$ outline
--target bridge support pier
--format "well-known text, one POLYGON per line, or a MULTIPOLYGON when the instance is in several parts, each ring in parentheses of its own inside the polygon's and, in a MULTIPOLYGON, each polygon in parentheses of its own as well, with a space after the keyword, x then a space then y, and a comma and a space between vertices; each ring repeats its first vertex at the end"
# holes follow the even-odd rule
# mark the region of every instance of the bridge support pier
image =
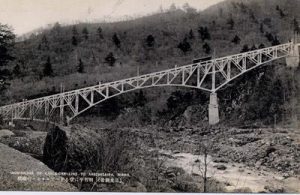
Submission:
POLYGON ((218 104, 217 93, 214 92, 210 94, 210 101, 208 111, 209 124, 211 125, 215 125, 215 124, 219 123, 219 111, 218 104))

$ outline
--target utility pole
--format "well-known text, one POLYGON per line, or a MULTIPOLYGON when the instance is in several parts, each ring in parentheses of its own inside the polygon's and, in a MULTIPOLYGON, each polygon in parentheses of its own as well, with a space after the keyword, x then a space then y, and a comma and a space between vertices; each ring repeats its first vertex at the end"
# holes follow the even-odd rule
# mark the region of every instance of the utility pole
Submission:
POLYGON ((65 85, 64 87, 63 83, 60 83, 60 93, 64 93, 65 89, 65 85))
POLYGON ((138 64, 137 69, 137 76, 141 75, 140 74, 140 69, 138 64))

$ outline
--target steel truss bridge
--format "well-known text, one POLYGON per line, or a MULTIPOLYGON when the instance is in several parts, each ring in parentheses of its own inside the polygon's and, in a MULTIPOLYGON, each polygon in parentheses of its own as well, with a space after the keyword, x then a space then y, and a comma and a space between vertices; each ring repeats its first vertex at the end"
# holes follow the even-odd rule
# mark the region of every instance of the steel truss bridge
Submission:
POLYGON ((33 120, 52 121, 56 119, 63 123, 68 123, 77 116, 96 105, 110 98, 135 90, 159 86, 176 86, 194 88, 206 91, 210 93, 209 116, 209 124, 215 124, 219 122, 219 116, 217 96, 216 92, 221 88, 233 80, 249 71, 269 62, 282 58, 286 58, 287 65, 297 67, 299 64, 299 45, 294 42, 289 43, 228 56, 183 66, 176 67, 170 69, 111 82, 96 85, 88 87, 57 94, 39 98, 12 104, 0 107, 0 115, 3 119, 12 121, 17 119, 26 120, 33 120))

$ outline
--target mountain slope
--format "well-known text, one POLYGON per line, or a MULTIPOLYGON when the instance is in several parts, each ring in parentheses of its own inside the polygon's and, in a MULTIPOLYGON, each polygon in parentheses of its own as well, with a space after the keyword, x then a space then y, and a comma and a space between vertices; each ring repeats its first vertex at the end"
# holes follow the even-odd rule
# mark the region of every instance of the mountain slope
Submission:
MULTIPOLYGON (((65 90, 68 90, 95 84, 99 81, 106 82, 136 75, 138 69, 140 74, 147 73, 172 67, 176 65, 189 64, 193 58, 213 55, 222 56, 240 52, 243 48, 254 49, 260 46, 270 46, 275 44, 287 42, 291 37, 292 32, 299 19, 300 1, 280 0, 227 0, 198 13, 194 11, 173 10, 129 21, 104 24, 80 24, 73 26, 61 26, 57 24, 51 29, 45 30, 42 34, 32 35, 30 39, 17 44, 15 54, 17 60, 11 63, 10 67, 19 66, 20 71, 14 71, 11 81, 11 85, 2 98, 1 103, 13 102, 26 98, 31 98, 59 92, 60 83, 64 84, 65 90), (53 70, 53 76, 45 75, 44 67, 49 57, 53 70), (111 53, 117 61, 110 66, 107 57, 111 53), (83 65, 84 71, 77 72, 80 59, 83 65), (97 29, 101 26, 101 36, 97 29), (186 47, 179 48, 180 43, 186 47), (147 39, 151 35, 154 39, 147 39), (238 37, 234 43, 234 37, 238 37)), ((290 103, 296 94, 279 94, 280 100, 272 100, 272 96, 279 91, 289 91, 292 82, 290 77, 291 73, 285 70, 284 66, 276 66, 276 68, 265 67, 243 76, 221 92, 219 96, 224 108, 229 108, 233 111, 223 111, 223 116, 230 117, 237 115, 242 111, 245 116, 240 119, 258 120, 265 117, 269 124, 273 119, 273 113, 282 112, 282 108, 290 103), (264 104, 256 105, 263 91, 257 89, 266 89, 264 104), (256 116, 266 106, 273 108, 261 116, 256 116), (246 114, 245 108, 252 110, 251 117, 246 114), (274 83, 279 83, 279 89, 274 92, 274 83), (264 71, 270 72, 262 77, 261 75, 264 71), (275 101, 274 105, 267 103, 275 101), (247 90, 247 95, 242 94, 247 90)), ((154 113, 158 112, 170 111, 167 103, 171 94, 175 89, 166 88, 162 89, 145 90, 148 109, 155 109, 154 113)), ((183 93, 191 93, 192 98, 183 105, 179 110, 172 112, 169 117, 171 118, 184 111, 187 106, 195 104, 207 105, 208 94, 199 91, 183 90, 183 93)), ((124 107, 128 106, 127 101, 132 102, 136 96, 129 95, 119 97, 124 99, 124 107)), ((280 61, 272 64, 284 63, 280 61)), ((283 114, 279 114, 282 120, 283 114)))

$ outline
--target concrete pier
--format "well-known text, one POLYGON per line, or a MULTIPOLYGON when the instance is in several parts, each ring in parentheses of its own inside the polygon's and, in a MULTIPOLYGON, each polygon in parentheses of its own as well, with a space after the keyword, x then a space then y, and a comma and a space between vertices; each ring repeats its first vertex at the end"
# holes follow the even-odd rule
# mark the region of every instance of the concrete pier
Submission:
POLYGON ((210 96, 209 111, 208 109, 209 119, 209 123, 210 125, 214 125, 218 123, 219 123, 219 111, 218 104, 217 93, 211 93, 210 96))

